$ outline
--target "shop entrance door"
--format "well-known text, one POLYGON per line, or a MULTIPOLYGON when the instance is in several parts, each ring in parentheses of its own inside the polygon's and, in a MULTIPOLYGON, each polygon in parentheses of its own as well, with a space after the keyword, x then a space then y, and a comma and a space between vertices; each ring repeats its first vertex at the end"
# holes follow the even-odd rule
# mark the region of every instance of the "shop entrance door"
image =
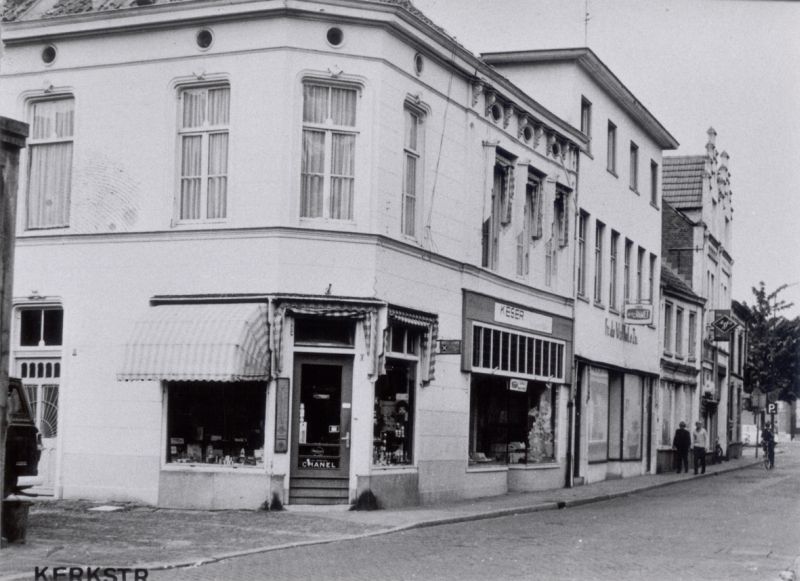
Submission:
POLYGON ((293 504, 345 504, 349 502, 349 479, 351 400, 352 386, 352 358, 296 354, 295 358, 292 425, 292 459, 289 502, 293 504))

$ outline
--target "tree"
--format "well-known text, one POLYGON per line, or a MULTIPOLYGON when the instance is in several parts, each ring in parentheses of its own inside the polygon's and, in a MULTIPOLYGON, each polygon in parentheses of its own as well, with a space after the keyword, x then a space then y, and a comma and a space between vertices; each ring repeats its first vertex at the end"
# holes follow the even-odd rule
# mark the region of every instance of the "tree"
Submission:
POLYGON ((767 293, 764 282, 760 282, 758 288, 752 288, 756 303, 751 306, 743 304, 747 312, 748 350, 745 368, 745 384, 750 391, 757 388, 775 398, 790 402, 800 397, 800 317, 789 320, 780 314, 794 305, 779 298, 780 293, 789 285, 782 285, 767 293))

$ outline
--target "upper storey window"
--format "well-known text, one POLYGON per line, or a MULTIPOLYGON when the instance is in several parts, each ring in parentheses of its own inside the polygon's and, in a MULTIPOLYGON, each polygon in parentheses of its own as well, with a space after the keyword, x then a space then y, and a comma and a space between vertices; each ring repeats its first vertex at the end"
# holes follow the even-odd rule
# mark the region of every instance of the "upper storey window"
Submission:
POLYGON ((357 89, 313 83, 305 83, 303 97, 303 138, 300 216, 306 218, 326 218, 338 220, 353 220, 353 215, 356 131, 357 89))
POLYGON ((610 121, 608 122, 607 137, 607 170, 616 176, 616 169, 617 161, 616 157, 617 137, 616 126, 610 121))
POLYGON ((69 96, 55 99, 36 101, 31 104, 31 133, 29 141, 29 164, 27 202, 27 229, 35 229, 65 227, 69 226, 69 217, 72 169, 74 126, 74 99, 69 96))
POLYGON ((402 214, 402 234, 416 238, 417 230, 420 196, 422 189, 421 149, 423 141, 422 136, 423 125, 421 114, 407 106, 404 110, 405 124, 404 147, 404 164, 402 214))
POLYGON ((181 221, 219 220, 227 217, 227 188, 229 131, 230 91, 228 86, 188 88, 181 91, 181 114, 179 132, 181 156, 180 191, 178 203, 178 216, 181 221))
POLYGON ((498 268, 499 258, 500 233, 503 226, 509 224, 511 220, 511 201, 514 189, 514 162, 511 158, 497 155, 493 171, 493 185, 491 195, 491 202, 490 215, 484 220, 482 228, 482 266, 494 270, 498 268))

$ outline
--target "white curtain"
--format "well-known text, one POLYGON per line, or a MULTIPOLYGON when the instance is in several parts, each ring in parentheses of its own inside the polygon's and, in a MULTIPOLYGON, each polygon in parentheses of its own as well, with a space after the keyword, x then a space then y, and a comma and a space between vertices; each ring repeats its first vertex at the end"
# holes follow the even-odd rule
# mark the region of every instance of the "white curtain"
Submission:
POLYGON ((204 125, 206 109, 206 99, 207 93, 206 89, 195 89, 193 90, 185 90, 183 93, 183 105, 182 128, 198 128, 204 125))
POLYGON ((416 214, 417 157, 407 152, 406 159, 403 216, 403 233, 410 236, 415 236, 416 214))
POLYGON ((331 181, 330 206, 330 218, 335 219, 343 219, 348 220, 352 219, 353 186, 354 182, 353 178, 355 161, 354 157, 355 151, 355 135, 332 133, 331 181))
POLYGON ((321 217, 323 204, 324 162, 326 133, 322 131, 304 130, 303 135, 302 172, 301 217, 321 217))
POLYGON ((331 109, 330 116, 334 125, 352 127, 356 125, 356 91, 351 89, 331 88, 331 109))
POLYGON ((201 206, 202 158, 202 135, 197 135, 183 136, 182 143, 181 197, 180 204, 180 219, 199 219, 201 206))
POLYGON ((305 84, 304 89, 303 122, 323 124, 327 117, 329 87, 305 84))
POLYGON ((208 219, 226 218, 227 181, 228 133, 214 133, 209 136, 208 173, 207 212, 208 219))

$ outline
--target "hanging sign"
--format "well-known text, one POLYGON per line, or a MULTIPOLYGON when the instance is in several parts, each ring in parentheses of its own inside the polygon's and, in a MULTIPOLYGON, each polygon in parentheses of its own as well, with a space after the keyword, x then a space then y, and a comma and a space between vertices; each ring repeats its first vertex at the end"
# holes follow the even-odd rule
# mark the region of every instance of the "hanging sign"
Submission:
POLYGON ((711 325, 714 331, 714 340, 718 342, 725 341, 729 341, 729 334, 739 325, 730 315, 730 310, 716 310, 714 312, 715 318, 711 325))
POLYGON ((653 323, 653 307, 651 303, 632 303, 624 305, 624 323, 630 325, 648 325, 653 323))
POLYGON ((461 340, 438 340, 437 344, 438 349, 437 354, 461 354, 461 348, 462 344, 461 340))

